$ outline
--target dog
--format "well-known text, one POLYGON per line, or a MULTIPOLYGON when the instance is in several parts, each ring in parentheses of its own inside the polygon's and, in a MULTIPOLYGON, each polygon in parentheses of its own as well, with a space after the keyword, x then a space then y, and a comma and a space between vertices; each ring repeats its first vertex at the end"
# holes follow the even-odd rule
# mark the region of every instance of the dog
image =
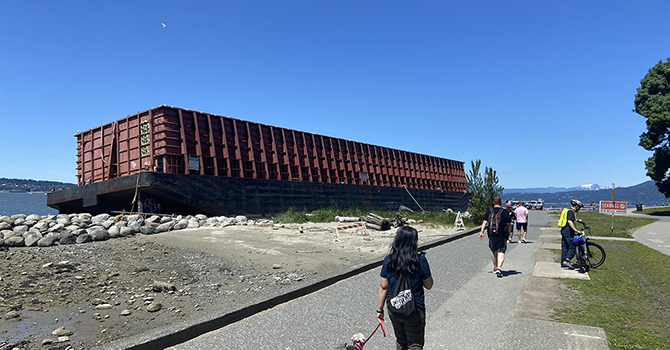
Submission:
POLYGON ((362 350, 363 345, 364 345, 366 340, 363 334, 359 333, 353 335, 351 339, 353 343, 352 345, 347 345, 345 342, 344 346, 338 348, 338 349, 351 350, 362 350))

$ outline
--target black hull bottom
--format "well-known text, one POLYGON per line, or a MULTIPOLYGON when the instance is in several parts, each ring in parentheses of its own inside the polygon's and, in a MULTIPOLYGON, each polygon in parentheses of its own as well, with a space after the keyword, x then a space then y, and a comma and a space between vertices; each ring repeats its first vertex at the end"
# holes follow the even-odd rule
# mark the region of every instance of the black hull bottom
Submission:
POLYGON ((430 211, 451 208, 455 211, 465 211, 470 197, 469 193, 387 187, 272 180, 195 175, 183 175, 146 172, 137 175, 122 177, 107 181, 48 193, 46 204, 62 213, 80 213, 85 212, 93 214, 108 213, 116 211, 137 211, 137 205, 132 206, 133 201, 140 203, 141 209, 144 213, 183 214, 204 214, 210 216, 245 214, 250 215, 270 215, 292 208, 309 211, 334 206, 341 208, 357 207, 395 211, 402 205, 417 211, 423 210, 430 211))

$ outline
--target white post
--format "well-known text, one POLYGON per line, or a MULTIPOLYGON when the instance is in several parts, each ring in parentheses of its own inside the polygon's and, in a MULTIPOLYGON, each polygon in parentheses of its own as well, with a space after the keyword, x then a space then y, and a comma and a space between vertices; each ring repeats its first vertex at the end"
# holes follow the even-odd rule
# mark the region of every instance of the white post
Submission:
MULTIPOLYGON (((612 203, 614 203, 614 182, 612 182, 612 203)), ((614 232, 614 212, 612 212, 612 232, 614 232)))

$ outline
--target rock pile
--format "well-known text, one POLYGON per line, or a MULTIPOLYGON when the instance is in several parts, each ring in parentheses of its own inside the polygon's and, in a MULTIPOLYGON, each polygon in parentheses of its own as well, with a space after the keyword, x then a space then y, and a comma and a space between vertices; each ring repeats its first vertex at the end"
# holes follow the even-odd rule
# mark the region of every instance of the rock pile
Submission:
POLYGON ((231 225, 273 225, 272 220, 248 220, 245 216, 229 217, 222 216, 216 217, 210 217, 200 214, 193 216, 176 216, 142 215, 138 214, 113 216, 109 214, 92 215, 87 213, 79 214, 65 214, 42 216, 34 214, 29 215, 21 214, 9 216, 0 216, 0 246, 17 247, 30 247, 34 246, 45 247, 54 245, 81 244, 94 241, 103 241, 113 238, 124 237, 139 234, 147 235, 170 231, 206 227, 225 227, 231 225))

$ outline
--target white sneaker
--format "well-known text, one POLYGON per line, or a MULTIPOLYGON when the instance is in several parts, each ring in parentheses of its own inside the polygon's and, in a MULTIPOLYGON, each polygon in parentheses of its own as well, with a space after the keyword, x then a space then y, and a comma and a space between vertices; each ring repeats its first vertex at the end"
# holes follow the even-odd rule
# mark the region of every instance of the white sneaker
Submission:
POLYGON ((527 243, 525 239, 526 238, 522 239, 523 244, 524 243, 527 243))
POLYGON ((518 243, 521 244, 523 242, 519 240, 518 243))

